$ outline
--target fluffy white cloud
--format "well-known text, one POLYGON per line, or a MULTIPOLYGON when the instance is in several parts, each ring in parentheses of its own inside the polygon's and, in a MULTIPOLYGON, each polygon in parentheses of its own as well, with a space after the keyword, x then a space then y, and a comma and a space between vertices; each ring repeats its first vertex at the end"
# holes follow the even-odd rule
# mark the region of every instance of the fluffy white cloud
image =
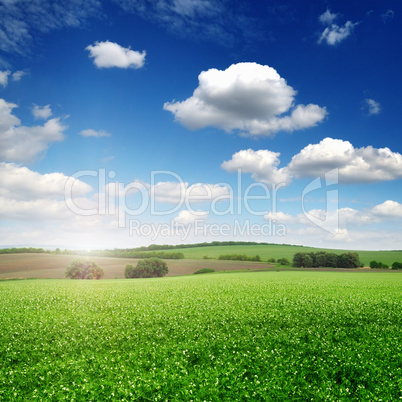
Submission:
POLYGON ((402 218, 402 204, 395 201, 389 200, 387 200, 387 201, 372 208, 371 213, 375 216, 381 219, 398 219, 402 218))
POLYGON ((29 221, 34 220, 45 221, 62 220, 71 218, 71 212, 67 209, 66 204, 62 201, 44 199, 30 200, 18 200, 0 197, 0 217, 5 220, 20 220, 29 221))
POLYGON ((242 135, 263 136, 271 136, 280 130, 291 131, 315 126, 324 119, 327 113, 325 109, 313 104, 294 106, 294 100, 296 92, 273 68, 255 63, 239 63, 231 66, 224 71, 215 69, 204 71, 198 76, 199 84, 191 97, 181 102, 168 102, 164 104, 164 109, 174 113, 176 121, 193 130, 211 126, 218 127, 228 132, 239 131, 242 135))
POLYGON ((200 210, 194 211, 183 210, 173 219, 173 223, 177 224, 186 225, 184 226, 192 225, 197 220, 204 220, 208 217, 209 213, 208 211, 204 211, 200 210))
POLYGON ((392 151, 388 148, 383 148, 377 149, 370 146, 359 148, 354 148, 350 142, 337 139, 326 138, 317 144, 310 144, 293 157, 287 168, 289 174, 294 177, 314 177, 322 175, 332 169, 339 168, 339 182, 344 183, 366 183, 393 180, 402 178, 402 155, 392 151))
POLYGON ((113 67, 124 68, 133 68, 137 69, 142 67, 144 65, 146 53, 145 51, 142 52, 134 51, 129 48, 125 48, 116 43, 107 41, 103 42, 96 42, 95 45, 90 45, 85 48, 90 52, 90 57, 94 59, 94 64, 99 68, 109 68, 113 67))
POLYGON ((352 23, 351 21, 347 21, 343 26, 338 26, 337 24, 333 24, 327 27, 322 33, 318 41, 318 43, 326 42, 328 45, 333 46, 341 42, 347 38, 353 32, 354 28, 358 23, 352 23))
POLYGON ((288 183, 294 178, 312 178, 322 176, 334 169, 338 169, 338 183, 368 183, 402 179, 402 155, 392 151, 388 148, 374 148, 370 146, 355 149, 350 142, 337 139, 326 138, 317 144, 311 144, 302 149, 298 154, 294 155, 287 166, 279 168, 280 161, 278 153, 267 150, 242 150, 234 154, 230 160, 222 163, 221 167, 230 172, 234 172, 240 169, 242 173, 251 173, 255 180, 266 184, 281 183, 288 183))
POLYGON ((34 105, 32 109, 32 113, 35 119, 41 119, 46 120, 52 116, 52 111, 49 104, 42 107, 38 106, 39 105, 34 105))
POLYGON ((288 214, 281 211, 267 213, 263 218, 267 220, 275 220, 279 223, 294 225, 311 225, 323 228, 328 227, 340 229, 341 228, 351 228, 360 227, 392 220, 402 219, 402 204, 392 200, 388 200, 383 203, 366 210, 359 210, 348 207, 340 208, 332 211, 328 211, 324 209, 317 209, 307 210, 306 214, 302 213, 295 215, 288 214), (311 216, 317 219, 310 220, 311 216))
MULTIPOLYGON (((7 220, 40 221, 63 221, 70 222, 78 217, 70 211, 65 201, 65 188, 67 181, 71 178, 61 173, 40 174, 25 167, 10 163, 0 163, 0 215, 2 219, 7 220)), ((85 196, 92 190, 91 186, 79 180, 75 180, 72 190, 73 200, 83 208, 87 208, 96 206, 96 204, 85 196)))
POLYGON ((323 14, 319 16, 319 21, 324 24, 327 25, 331 25, 334 21, 336 18, 338 14, 334 13, 331 13, 331 12, 328 8, 323 14))
POLYGON ((157 201, 175 204, 187 202, 201 203, 207 201, 228 199, 230 196, 229 188, 215 184, 198 183, 190 185, 186 182, 159 182, 150 188, 150 195, 157 201))
POLYGON ((379 114, 381 110, 381 106, 380 103, 372 99, 368 99, 370 98, 364 100, 368 109, 368 114, 370 115, 374 115, 379 114))
POLYGON ((273 152, 268 150, 261 150, 255 151, 251 149, 246 150, 242 150, 234 154, 229 161, 224 161, 221 166, 224 169, 229 172, 235 172, 240 169, 242 173, 251 173, 253 178, 258 181, 268 184, 289 182, 289 177, 285 169, 278 169, 280 153, 273 152))
MULTIPOLYGON (((33 200, 55 198, 64 198, 65 185, 69 177, 61 173, 40 174, 25 167, 12 163, 6 163, 2 162, 0 165, 0 196, 16 200, 33 200)), ((77 179, 73 186, 74 196, 79 197, 83 196, 92 190, 91 186, 77 179)))
POLYGON ((1 86, 6 87, 8 83, 8 78, 11 72, 8 70, 4 71, 0 71, 0 85, 3 85, 1 86))
POLYGON ((31 126, 33 127, 22 126, 20 120, 12 114, 13 109, 18 106, 7 102, 3 99, 0 99, 0 159, 7 161, 22 162, 31 162, 37 158, 40 154, 47 150, 50 143, 57 141, 62 141, 64 138, 63 131, 67 128, 61 122, 59 118, 55 118, 48 121, 42 126, 31 126))
POLYGON ((79 134, 84 137, 93 137, 97 138, 102 137, 110 137, 111 135, 107 132, 103 130, 95 131, 97 130, 89 129, 85 129, 87 130, 82 130, 79 134))

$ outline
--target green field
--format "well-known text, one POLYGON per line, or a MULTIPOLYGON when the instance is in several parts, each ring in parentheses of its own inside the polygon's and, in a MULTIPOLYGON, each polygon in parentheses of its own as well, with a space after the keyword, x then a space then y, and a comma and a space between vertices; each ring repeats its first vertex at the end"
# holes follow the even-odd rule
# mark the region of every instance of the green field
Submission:
MULTIPOLYGON (((294 254, 298 252, 314 252, 321 251, 332 252, 340 254, 350 250, 323 249, 310 247, 283 245, 240 245, 238 246, 212 246, 177 249, 173 251, 182 252, 187 259, 201 259, 206 255, 213 258, 217 258, 221 255, 228 254, 243 254, 250 256, 260 255, 261 259, 266 261, 269 258, 286 258, 291 262, 294 254)), ((365 266, 369 266, 370 261, 375 260, 391 266, 394 261, 402 262, 402 251, 357 251, 362 262, 364 262, 365 266)))
POLYGON ((91 401, 110 400, 170 401, 299 400, 378 400, 390 401, 402 398, 402 275, 397 272, 372 273, 342 272, 296 272, 292 271, 197 275, 140 280, 71 281, 65 280, 33 280, 0 282, 0 332, 0 400, 79 400, 91 401))

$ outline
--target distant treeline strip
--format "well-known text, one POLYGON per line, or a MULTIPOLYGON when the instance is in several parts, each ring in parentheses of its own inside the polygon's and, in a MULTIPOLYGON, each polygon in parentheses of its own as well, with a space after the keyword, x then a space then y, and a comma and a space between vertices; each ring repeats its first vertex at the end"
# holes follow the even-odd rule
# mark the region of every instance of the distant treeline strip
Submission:
POLYGON ((145 251, 141 252, 132 250, 122 250, 117 249, 113 250, 100 250, 92 251, 88 254, 92 256, 110 257, 125 258, 136 258, 140 259, 145 258, 150 258, 173 259, 184 259, 183 253, 179 252, 152 251, 145 251))
POLYGON ((246 255, 240 254, 232 254, 228 255, 221 255, 217 258, 220 260, 232 260, 245 261, 249 261, 260 262, 261 260, 260 256, 258 255, 251 257, 246 255))
POLYGON ((30 248, 23 247, 25 248, 6 248, 0 249, 0 254, 8 254, 27 253, 50 253, 50 251, 45 250, 42 248, 36 248, 28 247, 30 248))
POLYGON ((140 247, 132 249, 134 251, 142 251, 165 250, 176 249, 191 248, 195 248, 217 246, 226 246, 259 245, 272 245, 277 246, 277 245, 294 247, 294 245, 283 244, 260 242, 238 241, 215 241, 211 242, 207 242, 191 244, 167 245, 160 245, 152 244, 146 247, 140 247))

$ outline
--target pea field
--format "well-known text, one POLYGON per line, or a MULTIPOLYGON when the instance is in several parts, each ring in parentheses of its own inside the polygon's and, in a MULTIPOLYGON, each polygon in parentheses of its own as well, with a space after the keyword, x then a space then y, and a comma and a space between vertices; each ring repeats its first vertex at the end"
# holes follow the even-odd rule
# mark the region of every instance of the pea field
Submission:
POLYGON ((355 400, 386 401, 400 400, 402 395, 402 275, 397 272, 372 273, 352 272, 251 272, 181 276, 152 279, 81 281, 51 279, 0 281, 0 400, 9 401, 99 401, 103 400, 176 401, 296 400, 331 401, 355 400))

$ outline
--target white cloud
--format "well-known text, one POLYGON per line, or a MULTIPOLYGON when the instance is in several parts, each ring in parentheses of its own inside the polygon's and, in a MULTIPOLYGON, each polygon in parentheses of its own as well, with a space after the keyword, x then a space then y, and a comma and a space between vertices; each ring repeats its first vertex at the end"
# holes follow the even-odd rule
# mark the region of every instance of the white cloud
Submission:
POLYGON ((35 119, 41 119, 45 120, 49 119, 52 115, 52 111, 49 104, 42 107, 38 106, 39 105, 34 105, 32 109, 32 113, 35 119))
POLYGON ((134 51, 129 48, 125 48, 116 43, 107 41, 103 42, 96 42, 95 45, 90 45, 85 48, 90 52, 90 57, 94 59, 94 64, 99 68, 109 68, 113 67, 124 68, 133 68, 137 69, 142 67, 144 65, 146 53, 145 51, 142 52, 134 51))
POLYGON ((394 17, 395 13, 393 10, 389 9, 381 15, 381 17, 384 23, 386 23, 392 21, 394 17))
POLYGON ((208 201, 228 199, 230 195, 229 188, 215 184, 198 183, 190 185, 186 182, 159 182, 150 188, 151 195, 156 201, 177 204, 181 202, 189 202, 200 203, 208 201))
POLYGON ((319 16, 319 21, 324 24, 327 25, 331 25, 334 21, 338 15, 339 14, 333 13, 331 13, 331 12, 328 8, 323 14, 319 16))
POLYGON ((370 146, 359 148, 354 148, 350 142, 337 139, 326 138, 317 144, 311 144, 302 149, 299 154, 295 155, 287 167, 288 173, 294 177, 314 177, 322 175, 332 169, 339 168, 339 183, 368 183, 399 179, 402 178, 402 155, 392 151, 388 148, 374 148, 370 146))
POLYGON ((214 8, 213 4, 208 0, 174 0, 171 10, 182 16, 187 17, 193 18, 197 15, 202 15, 209 14, 214 8))
POLYGON ((46 151, 50 143, 57 141, 62 141, 64 138, 63 131, 67 128, 61 122, 59 118, 55 118, 48 121, 42 126, 31 126, 33 127, 22 126, 20 120, 12 114, 12 110, 18 106, 7 102, 3 99, 0 99, 0 159, 7 161, 22 162, 31 162, 36 159, 39 155, 46 151))
POLYGON ((95 131, 97 130, 89 129, 85 129, 87 130, 82 130, 79 134, 84 137, 93 137, 97 138, 102 137, 110 137, 111 135, 107 132, 103 130, 95 131))
MULTIPOLYGON (((12 163, 8 163, 0 162, 0 196, 17 200, 33 200, 53 198, 64 198, 65 186, 69 176, 59 173, 40 174, 25 167, 12 163)), ((83 196, 92 190, 91 186, 79 180, 76 180, 73 187, 75 197, 83 196)))
MULTIPOLYGON (((0 163, 0 215, 3 220, 46 221, 65 221, 70 222, 78 217, 68 209, 65 200, 65 186, 70 177, 60 173, 41 174, 25 167, 10 163, 0 163)), ((93 208, 95 203, 85 196, 93 190, 89 185, 77 179, 72 188, 72 194, 74 201, 84 208, 88 205, 93 208)))
POLYGON ((280 223, 297 223, 298 218, 280 211, 276 212, 268 212, 265 216, 264 214, 264 219, 270 221, 276 221, 280 223))
POLYGON ((22 80, 20 79, 28 73, 24 71, 17 71, 13 73, 12 76, 13 81, 15 81, 16 82, 22 80))
MULTIPOLYGON (((326 226, 331 220, 331 227, 336 228, 353 228, 365 226, 369 226, 376 223, 382 223, 388 221, 402 220, 402 204, 392 200, 388 200, 383 203, 366 210, 358 210, 348 207, 341 208, 336 210, 328 211, 324 209, 314 209, 306 211, 308 215, 316 217, 317 221, 322 222, 326 221, 326 226)), ((264 217, 265 220, 274 220, 279 223, 298 226, 299 225, 316 227, 321 228, 313 223, 305 214, 301 213, 294 215, 288 214, 281 211, 267 213, 264 217)))
POLYGON ((368 107, 368 114, 370 115, 374 115, 379 114, 381 110, 381 106, 380 103, 372 99, 365 99, 366 106, 368 107))
POLYGON ((267 184, 280 183, 285 183, 289 181, 289 177, 285 169, 278 169, 280 153, 273 152, 268 150, 261 150, 255 151, 251 149, 242 150, 234 154, 229 161, 224 161, 221 166, 224 169, 229 172, 235 172, 240 169, 242 173, 251 173, 253 179, 267 184))
POLYGON ((3 85, 1 86, 6 87, 8 83, 8 78, 11 73, 11 71, 7 70, 5 71, 0 71, 0 85, 3 85))
POLYGON ((352 23, 351 21, 347 21, 343 26, 338 26, 337 24, 333 24, 327 27, 322 33, 318 41, 318 43, 326 42, 328 45, 333 46, 341 42, 347 38, 352 33, 354 28, 358 23, 352 23))
POLYGON ((181 102, 168 102, 164 104, 164 110, 168 110, 175 115, 175 120, 191 130, 199 129, 209 126, 215 126, 228 132, 239 131, 242 135, 261 136, 271 136, 281 130, 290 131, 313 127, 323 120, 327 114, 326 109, 313 104, 305 105, 293 105, 296 92, 273 68, 255 63, 237 63, 224 70, 211 69, 200 73, 198 86, 191 97, 181 102))
POLYGON ((221 167, 229 172, 234 172, 239 169, 244 173, 251 173, 254 180, 267 184, 278 183, 288 183, 294 178, 313 178, 321 176, 334 169, 338 169, 338 177, 339 183, 369 183, 402 179, 402 155, 392 151, 388 148, 375 148, 371 146, 356 148, 348 141, 338 139, 326 138, 317 144, 311 144, 302 149, 298 154, 294 155, 287 166, 279 168, 280 161, 278 153, 267 150, 242 150, 234 154, 231 160, 223 162, 221 167))
POLYGON ((387 200, 387 201, 372 208, 371 213, 375 216, 379 218, 386 219, 398 219, 402 218, 402 204, 395 201, 389 200, 387 200))
POLYGON ((32 45, 35 40, 40 38, 41 34, 57 29, 61 29, 65 27, 79 27, 85 25, 90 16, 98 16, 101 3, 97 0, 76 0, 72 1, 58 0, 46 1, 42 0, 32 1, 2 1, 1 2, 0 35, 0 50, 5 53, 30 54, 32 45))
POLYGON ((173 219, 173 223, 178 224, 184 225, 186 226, 194 224, 195 221, 200 220, 204 220, 208 217, 209 213, 208 211, 204 211, 200 210, 194 211, 183 210, 173 219))
POLYGON ((225 0, 136 0, 113 0, 127 12, 134 13, 147 20, 157 24, 178 35, 187 39, 194 37, 198 40, 209 40, 227 46, 234 46, 238 44, 251 43, 255 45, 256 41, 265 40, 262 25, 252 12, 252 9, 246 6, 241 2, 229 2, 225 0))

